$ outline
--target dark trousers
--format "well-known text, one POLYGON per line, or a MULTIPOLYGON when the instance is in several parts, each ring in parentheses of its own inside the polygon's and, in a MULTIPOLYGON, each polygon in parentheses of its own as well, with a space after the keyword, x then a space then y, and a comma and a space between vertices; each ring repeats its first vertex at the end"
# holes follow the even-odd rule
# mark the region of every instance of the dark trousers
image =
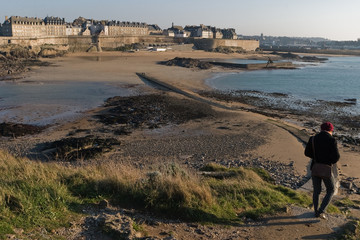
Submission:
POLYGON ((313 176, 312 175, 313 187, 314 191, 313 192, 313 203, 315 212, 321 213, 325 211, 327 206, 328 206, 334 194, 335 188, 335 182, 333 177, 329 179, 323 179, 319 177, 313 176), (326 188, 326 194, 322 201, 320 208, 318 208, 319 204, 319 197, 322 189, 322 181, 323 181, 326 188))

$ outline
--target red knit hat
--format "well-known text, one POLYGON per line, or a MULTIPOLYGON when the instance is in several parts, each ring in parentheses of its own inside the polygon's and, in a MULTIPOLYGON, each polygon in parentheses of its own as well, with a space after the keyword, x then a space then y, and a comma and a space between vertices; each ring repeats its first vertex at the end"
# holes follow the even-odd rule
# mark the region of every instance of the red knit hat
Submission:
POLYGON ((334 130, 334 126, 329 122, 326 122, 321 125, 321 130, 324 131, 332 132, 334 130))

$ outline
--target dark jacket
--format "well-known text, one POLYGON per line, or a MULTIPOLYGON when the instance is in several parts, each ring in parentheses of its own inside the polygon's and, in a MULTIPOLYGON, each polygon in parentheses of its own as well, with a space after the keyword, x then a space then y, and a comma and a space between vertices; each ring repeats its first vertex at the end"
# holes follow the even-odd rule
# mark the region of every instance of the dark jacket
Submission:
MULTIPOLYGON (((312 137, 310 137, 305 149, 305 155, 310 158, 314 159, 313 153, 312 138, 314 138, 315 153, 316 157, 316 162, 328 164, 329 165, 334 164, 339 160, 340 156, 337 145, 337 141, 336 140, 332 135, 325 131, 323 131, 312 137)), ((313 162, 315 161, 312 161, 311 167, 312 169, 313 162)))

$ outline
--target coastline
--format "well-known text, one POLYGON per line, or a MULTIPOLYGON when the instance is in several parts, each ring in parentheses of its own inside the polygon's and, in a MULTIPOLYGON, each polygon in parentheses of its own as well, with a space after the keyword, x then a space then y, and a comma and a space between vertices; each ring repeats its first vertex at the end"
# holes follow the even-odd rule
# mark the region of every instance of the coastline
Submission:
MULTIPOLYGON (((279 112, 270 109, 268 113, 257 107, 230 98, 223 100, 202 96, 202 90, 215 94, 205 83, 208 77, 221 72, 235 72, 240 70, 225 70, 221 68, 214 68, 203 70, 164 66, 156 63, 160 60, 165 60, 174 56, 183 55, 195 58, 199 56, 206 58, 219 57, 219 53, 173 52, 168 54, 128 53, 82 54, 49 60, 53 63, 50 67, 37 68, 21 81, 41 81, 45 84, 57 81, 70 83, 75 78, 83 81, 111 83, 133 91, 133 95, 125 97, 117 96, 108 99, 100 106, 82 113, 81 117, 50 126, 38 133, 21 136, 0 137, 0 152, 5 151, 16 157, 23 156, 35 161, 52 162, 72 168, 81 168, 90 165, 95 167, 115 162, 121 165, 132 166, 152 173, 159 166, 176 163, 199 175, 202 167, 208 164, 215 164, 227 167, 244 167, 264 169, 268 171, 275 184, 311 193, 311 188, 299 188, 309 179, 308 168, 310 160, 304 156, 304 144, 317 126, 304 128, 296 122, 307 117, 294 115, 291 122, 279 112), (169 86, 182 91, 175 92, 163 89, 142 80, 136 73, 146 73, 169 86), (61 152, 58 148, 66 149, 70 147, 69 152, 61 152), (97 57, 104 58, 97 62, 97 57), (195 98, 186 97, 192 94, 195 98)), ((247 235, 261 238, 273 234, 284 237, 305 235, 332 234, 347 221, 346 217, 333 214, 328 214, 332 224, 312 218, 312 209, 293 206, 287 206, 286 212, 257 221, 244 217, 244 225, 231 226, 223 231, 223 225, 204 226, 200 223, 156 219, 157 224, 143 224, 152 235, 163 236, 163 232, 176 231, 179 236, 192 236, 204 238, 203 232, 212 236, 216 231, 216 236, 247 235), (290 225, 302 230, 294 232, 290 225), (279 232, 279 223, 284 231, 279 232), (203 231, 201 235, 196 232, 203 231)), ((341 158, 339 165, 342 178, 354 186, 359 186, 359 162, 360 152, 355 146, 348 148, 339 143, 341 158)), ((350 194, 349 188, 343 188, 335 199, 359 200, 359 194, 350 194)), ((104 210, 96 207, 83 213, 94 217, 109 211, 109 206, 104 210)), ((129 212, 140 216, 138 211, 115 208, 114 214, 129 212)), ((87 233, 91 230, 88 224, 79 225, 77 230, 87 233)), ((359 211, 353 208, 351 212, 359 215, 359 211)), ((241 57, 225 55, 230 58, 241 57)), ((153 218, 148 216, 146 221, 153 218)), ((83 218, 80 222, 87 222, 83 218)))
MULTIPOLYGON (((164 66, 157 63, 177 57, 187 57, 200 59, 267 58, 267 56, 260 54, 230 54, 212 53, 200 51, 193 51, 183 52, 173 51, 171 52, 142 52, 128 53, 114 52, 72 54, 68 56, 52 59, 46 59, 51 65, 47 67, 36 68, 20 81, 37 81, 41 82, 64 81, 71 81, 75 78, 79 81, 99 82, 104 81, 116 84, 140 93, 159 93, 156 89, 144 83, 135 73, 144 72, 160 80, 183 90, 196 94, 201 91, 212 91, 204 82, 210 77, 223 72, 235 72, 244 71, 237 69, 225 70, 219 66, 206 70, 164 66)), ((151 130, 135 130, 131 136, 122 136, 129 145, 145 143, 151 145, 151 139, 158 139, 165 136, 176 142, 184 137, 190 142, 199 141, 198 136, 216 136, 211 142, 209 147, 204 149, 205 152, 215 146, 219 136, 225 137, 234 133, 239 134, 238 138, 234 137, 229 143, 239 141, 246 142, 244 137, 239 137, 244 132, 250 137, 263 139, 264 143, 260 146, 254 145, 251 150, 246 150, 243 156, 236 158, 236 154, 227 158, 232 149, 221 151, 226 156, 216 157, 220 163, 231 166, 236 166, 236 161, 245 161, 257 159, 267 160, 293 166, 295 175, 306 176, 309 159, 305 158, 303 154, 303 143, 286 129, 270 122, 269 118, 273 120, 306 132, 310 136, 316 128, 315 124, 306 128, 297 122, 302 116, 286 116, 264 115, 264 111, 257 111, 256 107, 239 102, 220 102, 235 110, 221 110, 223 117, 213 120, 192 121, 179 127, 170 125, 168 130, 174 133, 167 133, 161 129, 151 130), (252 128, 259 129, 252 132, 252 128), (184 133, 179 129, 185 129, 184 133)), ((40 135, 28 136, 13 140, 8 145, 7 140, 1 142, 2 148, 8 148, 12 152, 19 151, 19 155, 34 148, 41 142, 64 138, 75 129, 87 129, 91 133, 95 127, 99 127, 98 123, 94 123, 93 116, 104 108, 100 107, 86 112, 83 117, 50 128, 40 135), (22 141, 29 141, 33 143, 23 143, 23 147, 14 147, 22 141), (23 150, 16 150, 16 148, 23 148, 23 150)), ((360 168, 358 161, 359 155, 358 147, 339 146, 342 156, 340 168, 345 177, 360 178, 360 174, 355 170, 360 168)), ((173 159, 198 162, 202 159, 200 151, 190 157, 189 152, 179 153, 173 159)), ((165 156, 161 152, 153 157, 158 161, 165 156)), ((111 128, 103 133, 95 133, 111 136, 111 128)), ((205 158, 209 161, 215 159, 211 154, 205 158)), ((126 157, 135 159, 139 157, 131 154, 126 157)), ((355 179, 355 183, 359 185, 359 180, 355 179)), ((224 148, 228 143, 224 140, 224 148)))

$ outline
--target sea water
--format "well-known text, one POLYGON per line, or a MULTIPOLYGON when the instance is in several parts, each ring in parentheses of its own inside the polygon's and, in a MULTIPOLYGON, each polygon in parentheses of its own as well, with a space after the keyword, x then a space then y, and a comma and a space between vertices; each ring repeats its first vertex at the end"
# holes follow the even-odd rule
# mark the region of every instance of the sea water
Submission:
MULTIPOLYGON (((356 99, 358 103, 348 109, 360 115, 360 108, 359 104, 360 96, 360 57, 329 57, 328 60, 322 63, 314 63, 294 62, 300 67, 296 69, 279 69, 269 70, 245 71, 237 73, 224 74, 219 74, 207 80, 207 84, 215 89, 226 91, 231 90, 253 90, 268 93, 279 93, 288 94, 292 100, 296 99, 309 102, 321 100, 326 101, 343 102, 347 99, 356 99)), ((238 63, 254 63, 254 61, 240 60, 235 59, 231 62, 238 63)))
POLYGON ((0 122, 13 122, 40 125, 52 124, 62 122, 79 116, 84 112, 102 105, 107 98, 115 96, 121 96, 132 95, 129 89, 114 85, 113 83, 95 82, 51 82, 23 81, 0 81, 0 122))

